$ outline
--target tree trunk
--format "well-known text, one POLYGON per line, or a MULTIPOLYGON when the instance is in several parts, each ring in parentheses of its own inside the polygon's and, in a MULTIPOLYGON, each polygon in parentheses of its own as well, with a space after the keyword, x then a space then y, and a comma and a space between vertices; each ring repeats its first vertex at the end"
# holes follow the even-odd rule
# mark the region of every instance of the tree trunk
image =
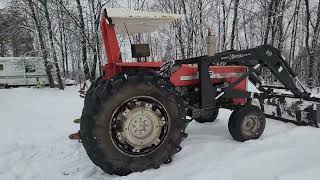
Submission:
MULTIPOLYGON (((245 45, 246 49, 248 49, 249 48, 248 35, 246 23, 244 23, 243 27, 244 31, 245 45)), ((244 13, 243 18, 243 22, 246 22, 246 17, 244 13)))
POLYGON ((54 88, 54 82, 53 78, 51 74, 51 66, 49 65, 48 58, 47 50, 45 46, 44 40, 41 28, 41 25, 37 16, 36 13, 33 3, 33 0, 27 0, 28 2, 29 7, 31 11, 32 20, 33 19, 37 30, 37 34, 40 46, 41 51, 41 55, 44 60, 45 71, 48 79, 49 85, 50 88, 54 88))
POLYGON ((62 63, 62 69, 64 77, 66 78, 66 67, 65 60, 66 62, 65 56, 66 58, 65 54, 66 52, 64 47, 67 45, 65 43, 63 37, 65 35, 63 31, 64 21, 63 14, 62 16, 61 6, 60 8, 59 3, 62 4, 63 3, 62 0, 59 0, 59 2, 57 1, 57 8, 58 6, 56 13, 57 11, 58 22, 59 36, 60 40, 60 44, 59 48, 60 47, 62 63))
POLYGON ((64 90, 64 86, 61 75, 58 61, 57 56, 55 49, 53 37, 53 34, 51 22, 49 11, 48 12, 47 0, 41 0, 43 1, 39 1, 43 6, 44 7, 44 11, 47 24, 47 30, 49 35, 49 39, 54 62, 55 64, 56 72, 59 88, 59 89, 64 90))
POLYGON ((65 24, 63 21, 62 26, 63 40, 65 56, 65 61, 66 73, 66 77, 69 78, 69 68, 68 49, 66 37, 65 28, 65 24))
MULTIPOLYGON (((98 16, 96 22, 96 35, 95 39, 96 37, 96 41, 95 44, 96 42, 97 55, 99 70, 99 75, 102 76, 103 74, 102 70, 101 53, 101 45, 99 37, 99 35, 100 29, 99 31, 100 23, 100 16, 98 16)), ((101 5, 101 2, 100 3, 101 5)), ((101 11, 101 8, 100 9, 101 11)))
MULTIPOLYGON (((317 15, 316 26, 315 24, 314 31, 313 41, 312 45, 315 52, 317 47, 318 48, 320 28, 320 0, 319 0, 318 4, 317 15)), ((317 72, 316 77, 317 75, 317 86, 319 86, 320 84, 320 71, 319 73, 320 69, 320 63, 318 59, 317 63, 316 72, 317 72)))
POLYGON ((63 24, 63 33, 64 45, 65 51, 64 49, 65 55, 65 61, 66 73, 66 77, 69 78, 69 63, 68 59, 69 61, 68 54, 68 50, 66 38, 65 32, 64 28, 65 28, 63 24))
POLYGON ((239 0, 235 0, 234 3, 234 14, 232 26, 231 38, 231 42, 230 47, 231 50, 234 49, 235 32, 238 18, 237 15, 238 17, 238 12, 239 0))
POLYGON ((264 44, 267 44, 268 43, 268 39, 269 33, 271 26, 271 22, 273 11, 272 13, 273 8, 274 0, 271 0, 271 1, 268 8, 268 12, 267 23, 266 30, 264 36, 264 44))
POLYGON ((60 44, 61 44, 60 47, 61 54, 62 64, 62 68, 64 76, 65 77, 66 77, 66 73, 65 58, 65 54, 64 47, 65 45, 63 40, 63 36, 61 24, 59 22, 59 28, 60 44))
POLYGON ((4 57, 5 55, 5 46, 4 47, 5 43, 4 45, 4 41, 1 40, 0 45, 0 57, 4 57))
POLYGON ((223 15, 223 28, 222 43, 222 51, 226 51, 226 42, 227 30, 227 26, 226 17, 227 19, 226 14, 226 6, 224 1, 225 0, 221 1, 222 5, 223 15))
MULTIPOLYGON (((93 56, 93 61, 92 65, 91 74, 90 80, 93 81, 96 79, 97 66, 98 60, 99 59, 99 63, 101 60, 99 58, 99 53, 100 53, 99 48, 100 48, 99 45, 98 40, 99 42, 99 37, 100 13, 102 8, 101 5, 101 1, 98 2, 97 9, 95 8, 94 1, 95 0, 90 0, 91 2, 91 7, 93 15, 94 26, 92 29, 92 33, 94 37, 94 42, 92 46, 93 56), (94 10, 96 9, 96 11, 94 10), (98 17, 97 15, 98 13, 98 17)), ((100 68, 99 66, 99 70, 100 72, 100 68)), ((99 64, 100 67, 100 63, 99 64)))
POLYGON ((305 0, 306 12, 306 34, 305 43, 309 58, 308 69, 309 73, 308 74, 308 78, 307 83, 309 87, 313 87, 315 78, 314 71, 315 60, 316 52, 315 52, 318 42, 320 22, 320 0, 319 0, 318 7, 316 23, 315 27, 311 26, 314 28, 313 34, 313 38, 311 42, 311 48, 309 44, 310 32, 310 28, 311 18, 309 6, 309 0, 305 0))
POLYGON ((180 19, 180 22, 177 23, 177 27, 178 25, 177 30, 178 28, 177 32, 178 31, 176 35, 179 43, 179 46, 182 59, 185 59, 186 58, 185 49, 185 48, 182 35, 182 23, 180 19))
POLYGON ((217 30, 218 32, 218 37, 217 48, 217 52, 220 52, 222 50, 221 33, 221 9, 219 1, 216 1, 215 7, 216 5, 217 9, 217 17, 218 17, 217 19, 218 23, 217 21, 218 26, 217 24, 218 28, 217 30))
POLYGON ((272 5, 274 5, 272 9, 272 15, 271 20, 272 18, 271 25, 271 45, 274 46, 275 46, 274 43, 275 45, 276 36, 278 33, 278 27, 279 29, 278 23, 280 15, 279 12, 279 5, 281 0, 274 0, 274 4, 272 5))
MULTIPOLYGON (((280 14, 278 21, 278 26, 279 28, 278 33, 279 31, 278 40, 278 49, 282 52, 284 37, 283 38, 284 34, 284 25, 283 23, 284 11, 286 0, 282 0, 282 3, 280 11, 281 11, 280 14)), ((292 22, 290 21, 288 24, 289 24, 292 22)))
POLYGON ((93 60, 91 72, 90 79, 91 83, 92 82, 96 79, 96 75, 97 63, 97 52, 95 48, 91 49, 93 50, 93 60))
POLYGON ((295 10, 294 13, 293 26, 291 34, 290 52, 289 57, 289 64, 292 65, 294 64, 295 52, 296 43, 297 31, 298 23, 299 19, 298 19, 299 17, 299 13, 301 0, 296 0, 295 10))
POLYGON ((90 71, 87 60, 87 42, 86 37, 85 24, 84 19, 83 12, 80 0, 76 0, 77 5, 77 9, 79 14, 80 21, 79 19, 80 26, 79 28, 81 36, 81 42, 82 60, 84 70, 85 78, 86 80, 90 79, 90 71))

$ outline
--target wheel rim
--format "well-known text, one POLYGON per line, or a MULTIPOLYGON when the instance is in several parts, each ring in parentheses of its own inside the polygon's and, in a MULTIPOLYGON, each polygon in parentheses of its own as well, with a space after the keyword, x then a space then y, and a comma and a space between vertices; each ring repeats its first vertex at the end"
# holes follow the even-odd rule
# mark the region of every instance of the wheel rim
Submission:
POLYGON ((256 134, 260 126, 260 124, 259 117, 256 115, 249 115, 245 117, 243 121, 241 129, 242 133, 243 134, 247 136, 251 136, 256 134))
POLYGON ((115 146, 123 153, 134 156, 138 156, 147 154, 152 152, 158 148, 164 140, 167 134, 169 127, 169 119, 167 115, 167 112, 163 105, 157 100, 151 97, 147 96, 141 96, 139 97, 135 97, 128 100, 121 104, 116 110, 112 116, 110 132, 111 138, 115 146))

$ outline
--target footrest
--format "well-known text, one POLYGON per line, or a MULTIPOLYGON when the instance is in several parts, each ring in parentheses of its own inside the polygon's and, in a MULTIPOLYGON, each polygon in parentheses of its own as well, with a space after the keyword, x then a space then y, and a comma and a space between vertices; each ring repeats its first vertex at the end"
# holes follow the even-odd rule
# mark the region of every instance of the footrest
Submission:
POLYGON ((69 135, 69 139, 73 140, 77 140, 80 141, 81 140, 80 135, 80 131, 76 132, 78 133, 74 133, 69 135))

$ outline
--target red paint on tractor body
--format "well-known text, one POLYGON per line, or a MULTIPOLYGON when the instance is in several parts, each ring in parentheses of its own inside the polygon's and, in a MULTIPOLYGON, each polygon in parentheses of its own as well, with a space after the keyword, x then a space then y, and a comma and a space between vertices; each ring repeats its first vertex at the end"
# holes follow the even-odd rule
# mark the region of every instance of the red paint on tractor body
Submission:
POLYGON ((158 61, 160 62, 130 62, 120 63, 116 63, 117 66, 122 67, 137 67, 137 68, 141 67, 152 68, 159 69, 164 62, 158 61))
POLYGON ((124 62, 122 61, 120 49, 116 34, 115 27, 114 25, 109 22, 108 21, 106 17, 107 17, 106 11, 102 14, 101 21, 101 26, 100 26, 102 34, 104 44, 105 54, 107 58, 108 62, 103 68, 104 74, 103 79, 105 80, 109 79, 113 76, 123 71, 129 70, 132 69, 149 69, 154 71, 155 70, 159 69, 163 62, 124 62))
MULTIPOLYGON (((210 66, 209 68, 209 72, 212 83, 232 83, 236 81, 243 73, 247 72, 247 67, 243 66, 210 66)), ((181 68, 171 75, 170 80, 174 86, 198 86, 200 82, 198 72, 198 68, 190 65, 182 65, 181 68)), ((232 89, 236 90, 240 90, 245 92, 247 89, 247 82, 248 81, 244 80, 232 89)), ((236 104, 244 104, 246 103, 246 99, 242 98, 233 98, 232 101, 236 104)))
POLYGON ((113 24, 107 23, 106 16, 106 14, 103 14, 101 20, 101 30, 104 44, 105 54, 107 57, 109 65, 110 64, 115 63, 122 62, 120 49, 116 35, 115 29, 113 24))
MULTIPOLYGON (((241 66, 210 66, 209 69, 209 73, 212 80, 212 83, 216 83, 225 82, 231 83, 233 82, 244 73, 247 72, 247 67, 241 66)), ((174 86, 192 86, 197 85, 201 82, 199 82, 198 73, 198 68, 194 66, 188 65, 182 65, 181 68, 171 75, 170 79, 174 86)), ((235 89, 242 90, 246 90, 246 89, 242 84, 241 88, 237 88, 235 89)))
MULTIPOLYGON (((107 80, 115 75, 127 70, 134 69, 143 69, 153 71, 159 70, 161 66, 164 62, 124 62, 122 61, 120 49, 116 35, 115 26, 109 22, 107 22, 106 14, 103 14, 101 20, 101 30, 103 38, 104 43, 105 53, 108 59, 108 63, 104 67, 104 74, 103 79, 107 80)), ((212 80, 212 83, 231 83, 235 81, 241 74, 247 71, 247 68, 244 66, 211 66, 209 69, 210 76, 212 80)), ((170 78, 171 83, 175 86, 199 86, 198 72, 198 68, 190 65, 183 65, 175 72, 174 72, 170 78)), ((244 91, 246 91, 248 81, 244 80, 233 89, 244 91)), ((242 104, 246 103, 246 99, 242 98, 233 98, 232 101, 236 104, 242 104)))

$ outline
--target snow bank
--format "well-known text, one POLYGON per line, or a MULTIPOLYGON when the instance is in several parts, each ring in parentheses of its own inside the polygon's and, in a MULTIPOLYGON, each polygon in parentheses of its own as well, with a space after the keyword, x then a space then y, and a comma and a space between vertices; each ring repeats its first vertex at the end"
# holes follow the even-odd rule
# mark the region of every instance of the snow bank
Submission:
POLYGON ((0 138, 0 180, 47 180, 66 179, 70 180, 89 179, 137 179, 141 180, 160 179, 191 179, 244 180, 299 180, 303 179, 318 180, 320 169, 320 158, 319 154, 320 146, 320 129, 308 127, 300 127, 268 119, 266 130, 262 139, 240 143, 233 140, 229 134, 227 127, 227 121, 231 111, 221 109, 217 122, 202 124, 192 122, 188 127, 187 131, 189 135, 182 144, 183 150, 174 157, 173 163, 166 165, 162 165, 160 169, 150 170, 140 173, 134 173, 126 177, 113 176, 106 174, 101 170, 93 165, 87 156, 81 144, 76 141, 70 141, 67 135, 78 130, 79 126, 71 122, 81 114, 83 100, 78 95, 78 87, 68 87, 65 91, 46 89, 39 89, 24 88, 4 90, 0 90, 0 138))

